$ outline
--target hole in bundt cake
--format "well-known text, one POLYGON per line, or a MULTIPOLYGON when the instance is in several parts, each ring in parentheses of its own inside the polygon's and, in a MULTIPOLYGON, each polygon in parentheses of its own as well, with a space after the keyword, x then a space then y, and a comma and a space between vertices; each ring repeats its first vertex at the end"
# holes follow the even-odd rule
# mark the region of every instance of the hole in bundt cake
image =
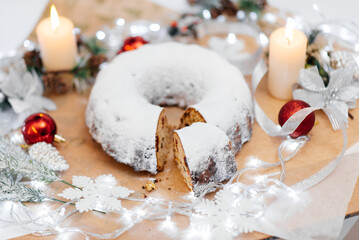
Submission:
POLYGON ((180 66, 178 64, 173 64, 173 61, 168 61, 164 67, 162 63, 152 62, 153 66, 151 68, 147 68, 142 73, 138 75, 138 90, 141 96, 143 96, 149 103, 160 106, 176 106, 184 108, 197 103, 201 101, 207 92, 208 86, 204 75, 199 72, 196 68, 191 68, 187 66, 180 66))
POLYGON ((157 171, 163 171, 165 159, 172 160, 173 156, 173 132, 174 130, 188 126, 195 122, 206 122, 199 112, 192 108, 185 109, 189 106, 200 102, 205 95, 207 86, 204 83, 203 76, 198 74, 198 71, 188 68, 183 68, 176 66, 167 65, 166 68, 160 67, 154 67, 147 69, 145 73, 138 75, 140 85, 138 88, 140 95, 144 97, 149 103, 166 108, 161 113, 158 122, 156 133, 156 154, 158 166, 157 171), (167 117, 171 115, 177 118, 168 121, 167 117), (167 122, 174 122, 179 123, 171 126, 167 122), (195 77, 200 81, 193 81, 195 77), (172 114, 167 114, 168 111, 172 114))

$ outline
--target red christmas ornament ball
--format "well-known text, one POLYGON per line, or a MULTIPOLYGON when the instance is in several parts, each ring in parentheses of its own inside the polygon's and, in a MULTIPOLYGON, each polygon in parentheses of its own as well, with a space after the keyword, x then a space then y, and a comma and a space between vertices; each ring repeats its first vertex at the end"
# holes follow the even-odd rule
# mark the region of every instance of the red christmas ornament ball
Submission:
POLYGON ((127 40, 126 38, 122 47, 117 53, 118 54, 128 51, 134 50, 139 48, 143 46, 145 44, 149 43, 149 42, 145 40, 141 37, 139 36, 135 36, 137 37, 128 37, 127 40))
MULTIPOLYGON (((278 121, 281 126, 283 126, 286 121, 295 113, 300 110, 304 108, 310 107, 306 102, 299 100, 292 100, 288 102, 281 108, 281 109, 278 116, 278 121)), ((312 113, 308 115, 292 134, 289 135, 293 138, 295 138, 305 135, 313 128, 315 121, 315 115, 313 111, 312 113)))
POLYGON ((30 145, 33 144, 40 142, 52 143, 53 140, 57 130, 56 124, 54 120, 48 115, 44 113, 35 113, 26 118, 26 119, 22 128, 22 132, 25 142, 30 145))

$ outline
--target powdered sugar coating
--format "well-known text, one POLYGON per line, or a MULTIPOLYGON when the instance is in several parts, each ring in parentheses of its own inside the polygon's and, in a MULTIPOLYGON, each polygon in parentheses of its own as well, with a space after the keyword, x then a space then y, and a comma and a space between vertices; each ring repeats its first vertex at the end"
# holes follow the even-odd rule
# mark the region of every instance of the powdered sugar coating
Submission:
POLYGON ((187 160, 188 167, 190 171, 203 171, 208 168, 208 163, 207 158, 210 156, 206 156, 210 150, 215 149, 224 149, 228 145, 230 141, 228 137, 221 130, 214 126, 210 124, 202 123, 198 122, 191 125, 191 126, 174 131, 179 135, 187 160))
POLYGON ((186 161, 193 183, 193 190, 198 196, 209 183, 219 183, 233 176, 237 168, 233 152, 230 149, 230 141, 226 134, 218 128, 210 124, 204 123, 195 123, 190 126, 176 131, 180 139, 186 157, 186 161))
POLYGON ((225 132, 232 142, 232 146, 236 154, 241 148, 241 146, 251 138, 251 134, 253 119, 252 103, 250 91, 245 81, 243 76, 237 68, 230 64, 224 64, 217 69, 221 69, 211 76, 215 79, 220 79, 212 82, 212 85, 200 102, 192 106, 195 109, 201 113, 207 123, 213 124, 225 132), (240 142, 235 140, 240 136, 240 142))
POLYGON ((248 115, 252 120, 252 109, 250 92, 239 70, 213 51, 205 49, 196 45, 186 45, 172 42, 154 45, 148 44, 137 50, 120 54, 104 69, 99 73, 96 83, 92 90, 86 113, 86 122, 94 139, 100 143, 104 149, 108 153, 118 161, 130 165, 137 171, 145 170, 153 173, 157 173, 157 165, 155 139, 158 120, 163 108, 156 105, 178 105, 182 107, 192 106, 200 112, 208 123, 217 126, 231 138, 238 137, 242 138, 241 144, 250 138, 250 129, 248 129, 248 115), (237 126, 241 126, 241 133, 233 134, 237 126))

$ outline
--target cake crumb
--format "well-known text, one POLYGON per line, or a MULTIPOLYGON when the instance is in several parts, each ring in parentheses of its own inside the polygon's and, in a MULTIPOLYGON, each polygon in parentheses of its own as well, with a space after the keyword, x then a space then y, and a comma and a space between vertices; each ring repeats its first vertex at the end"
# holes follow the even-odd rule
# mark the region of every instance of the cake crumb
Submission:
POLYGON ((169 190, 171 190, 170 186, 168 189, 169 190))
POLYGON ((149 181, 148 181, 143 188, 144 189, 148 192, 150 192, 158 188, 157 187, 154 183, 155 182, 149 181))

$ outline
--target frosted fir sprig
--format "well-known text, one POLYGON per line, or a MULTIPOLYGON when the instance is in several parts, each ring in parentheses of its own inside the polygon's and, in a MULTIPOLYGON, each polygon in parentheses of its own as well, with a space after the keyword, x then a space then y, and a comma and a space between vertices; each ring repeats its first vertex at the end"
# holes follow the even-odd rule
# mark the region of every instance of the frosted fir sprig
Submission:
POLYGON ((32 188, 19 183, 22 177, 23 176, 19 175, 17 175, 15 179, 13 175, 13 174, 4 170, 0 172, 0 201, 5 200, 19 202, 40 202, 44 200, 45 199, 45 195, 44 194, 41 190, 32 188))
POLYGON ((24 152, 21 147, 3 138, 0 138, 0 171, 5 170, 9 172, 14 175, 20 175, 25 178, 32 180, 36 180, 43 181, 49 183, 56 181, 60 181, 59 177, 56 174, 53 170, 49 169, 46 165, 41 162, 31 159, 29 155, 24 152))
POLYGON ((30 157, 20 146, 4 138, 0 138, 0 174, 1 172, 0 181, 0 201, 4 200, 26 202, 40 202, 46 198, 55 201, 64 202, 57 199, 46 197, 42 191, 25 185, 21 180, 26 179, 33 181, 39 181, 47 183, 51 183, 57 181, 78 189, 81 189, 61 179, 56 175, 55 171, 49 168, 43 163, 30 157))

